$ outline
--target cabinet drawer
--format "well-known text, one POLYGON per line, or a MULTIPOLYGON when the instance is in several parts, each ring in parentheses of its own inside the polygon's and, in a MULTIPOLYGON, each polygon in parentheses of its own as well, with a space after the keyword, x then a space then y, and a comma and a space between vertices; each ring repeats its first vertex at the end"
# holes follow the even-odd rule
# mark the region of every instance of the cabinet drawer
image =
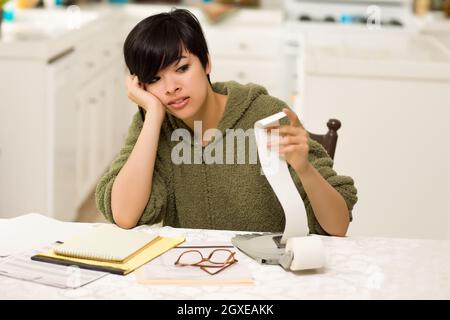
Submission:
POLYGON ((240 57, 244 56, 253 57, 273 57, 279 55, 281 50, 281 33, 278 28, 265 30, 257 29, 239 28, 222 30, 213 28, 209 28, 205 33, 210 51, 214 58, 216 56, 231 56, 240 57))
POLYGON ((239 59, 216 59, 213 64, 211 79, 213 82, 218 81, 228 81, 233 80, 244 84, 250 82, 252 82, 263 86, 267 88, 265 89, 278 87, 282 80, 281 73, 281 65, 275 61, 271 60, 262 60, 258 61, 239 59))
POLYGON ((102 65, 106 67, 107 66, 114 62, 114 61, 118 56, 122 56, 123 52, 123 40, 118 37, 114 36, 110 36, 102 40, 99 46, 99 53, 102 65))
POLYGON ((122 43, 114 36, 110 36, 99 41, 96 39, 92 39, 81 44, 78 48, 79 57, 78 58, 80 70, 80 84, 83 85, 83 84, 97 75, 105 68, 111 65, 118 55, 122 55, 122 43))
POLYGON ((102 63, 101 60, 101 48, 99 44, 92 40, 82 44, 78 47, 79 75, 79 79, 81 85, 94 77, 98 72, 101 68, 102 63))

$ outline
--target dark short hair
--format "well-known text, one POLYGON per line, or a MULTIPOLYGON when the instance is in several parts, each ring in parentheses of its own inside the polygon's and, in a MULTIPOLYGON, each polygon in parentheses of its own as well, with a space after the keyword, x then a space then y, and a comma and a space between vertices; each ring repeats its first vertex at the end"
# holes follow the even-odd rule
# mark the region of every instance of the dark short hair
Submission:
POLYGON ((197 18, 188 10, 175 8, 167 13, 161 13, 147 17, 136 25, 128 35, 124 44, 124 54, 125 62, 131 74, 137 75, 139 80, 144 83, 149 83, 156 75, 161 70, 180 60, 184 49, 197 56, 205 70, 208 63, 208 47, 200 24, 197 18))

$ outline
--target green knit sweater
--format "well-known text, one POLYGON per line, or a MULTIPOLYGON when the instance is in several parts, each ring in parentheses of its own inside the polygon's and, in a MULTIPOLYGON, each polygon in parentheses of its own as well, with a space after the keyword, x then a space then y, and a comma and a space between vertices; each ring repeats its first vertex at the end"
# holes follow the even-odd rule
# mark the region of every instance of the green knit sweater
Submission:
MULTIPOLYGON (((151 192, 148 202, 138 224, 153 224, 162 221, 164 225, 183 228, 191 228, 283 232, 285 223, 284 212, 275 194, 261 170, 258 158, 258 163, 232 164, 174 164, 171 159, 172 148, 181 142, 170 140, 173 130, 179 128, 187 129, 193 137, 193 132, 180 120, 167 113, 162 125, 156 159, 151 192)), ((214 92, 229 95, 223 116, 218 126, 225 140, 228 129, 241 129, 246 130, 254 127, 255 122, 280 111, 287 106, 284 102, 269 95, 263 87, 253 84, 244 85, 232 81, 212 84, 214 92)), ((136 113, 131 124, 124 146, 108 170, 99 181, 95 193, 97 206, 109 221, 114 222, 111 207, 111 193, 114 180, 126 162, 137 140, 143 125, 140 114, 136 113)), ((345 176, 338 176, 332 168, 333 162, 321 145, 310 139, 309 161, 320 173, 344 198, 349 209, 350 221, 352 218, 351 211, 357 200, 357 193, 352 178, 345 176)), ((292 176, 305 205, 310 233, 327 234, 317 221, 308 198, 295 171, 289 167, 292 176)), ((194 138, 190 146, 194 155, 194 138)), ((280 123, 289 123, 285 117, 280 123)))

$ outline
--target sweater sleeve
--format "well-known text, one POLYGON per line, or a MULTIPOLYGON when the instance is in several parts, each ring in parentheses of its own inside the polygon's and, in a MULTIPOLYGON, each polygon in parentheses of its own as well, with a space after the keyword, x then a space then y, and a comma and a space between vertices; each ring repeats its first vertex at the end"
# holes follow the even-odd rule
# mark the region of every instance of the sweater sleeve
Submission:
MULTIPOLYGON (((129 128, 127 137, 124 145, 118 155, 114 160, 109 168, 99 181, 96 187, 95 197, 97 207, 103 214, 108 221, 115 223, 113 218, 111 206, 111 199, 112 187, 115 180, 120 171, 127 161, 135 145, 143 126, 143 122, 140 117, 140 113, 136 113, 133 118, 131 126, 129 128)), ((146 224, 152 224, 160 222, 166 214, 167 207, 168 193, 167 185, 164 179, 163 168, 160 158, 157 155, 153 176, 151 194, 147 204, 137 224, 137 225, 146 224)))
MULTIPOLYGON (((349 220, 352 221, 352 210, 357 201, 357 191, 354 185, 354 181, 351 177, 338 175, 333 169, 333 161, 322 146, 317 142, 310 139, 309 142, 309 161, 329 184, 342 195, 347 205, 349 212, 349 220)), ((289 166, 291 175, 302 198, 303 199, 307 215, 310 233, 325 235, 329 235, 321 226, 317 220, 310 202, 299 178, 293 168, 289 166)))

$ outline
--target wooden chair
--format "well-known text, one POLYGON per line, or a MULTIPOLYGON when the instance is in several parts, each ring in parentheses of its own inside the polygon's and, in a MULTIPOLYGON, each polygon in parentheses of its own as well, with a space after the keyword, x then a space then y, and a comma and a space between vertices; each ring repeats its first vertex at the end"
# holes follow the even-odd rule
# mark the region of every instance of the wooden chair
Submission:
POLYGON ((331 158, 334 159, 335 152, 336 148, 338 135, 337 132, 340 128, 341 127, 341 123, 339 120, 335 119, 331 119, 327 121, 327 126, 329 130, 326 134, 321 135, 308 132, 311 139, 312 139, 320 143, 325 149, 331 158))

